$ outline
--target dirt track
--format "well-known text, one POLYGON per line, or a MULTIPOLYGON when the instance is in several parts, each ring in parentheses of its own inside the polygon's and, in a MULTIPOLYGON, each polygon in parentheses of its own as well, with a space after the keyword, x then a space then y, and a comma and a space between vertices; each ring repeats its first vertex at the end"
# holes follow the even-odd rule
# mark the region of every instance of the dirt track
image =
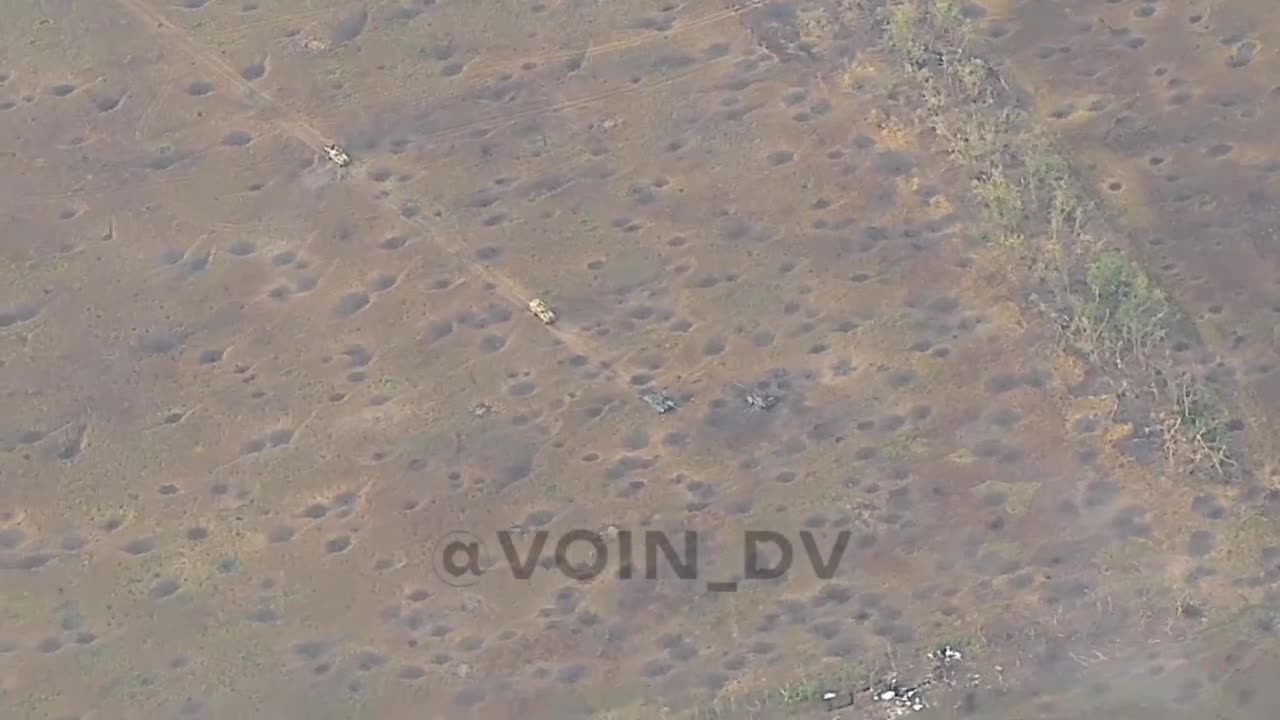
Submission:
MULTIPOLYGON (((0 208, 7 230, 0 245, 0 704, 17 718, 830 717, 813 692, 870 667, 920 673, 939 642, 964 647, 963 682, 934 694, 918 717, 1272 717, 1277 562, 1273 444, 1273 163, 1264 134, 1279 95, 1269 87, 1271 17, 1259 6, 1073 2, 1059 10, 965 6, 987 49, 1033 101, 1037 121, 1061 133, 1118 234, 1194 322, 1199 338, 1183 355, 1222 386, 1239 413, 1231 431, 1247 454, 1247 471, 1230 484, 1208 484, 1137 441, 1111 387, 1061 345, 1056 329, 992 273, 980 242, 988 223, 970 195, 971 175, 905 116, 899 63, 883 52, 864 3, 499 3, 58 1, 0 7, 0 208), (452 587, 435 575, 434 541, 455 530, 608 528, 697 529, 708 575, 694 580, 576 582, 550 571, 521 582, 497 569, 469 588, 452 587), (728 594, 707 593, 705 580, 735 572, 744 529, 854 531, 838 577, 823 581, 802 570, 728 594), (533 296, 552 303, 560 321, 547 327, 525 310, 533 296), (667 391, 681 407, 660 416, 639 395, 667 391), (318 150, 338 141, 355 160, 340 172, 318 150), (744 403, 748 389, 779 399, 768 411, 744 403)), ((840 717, 880 717, 863 702, 840 717)))

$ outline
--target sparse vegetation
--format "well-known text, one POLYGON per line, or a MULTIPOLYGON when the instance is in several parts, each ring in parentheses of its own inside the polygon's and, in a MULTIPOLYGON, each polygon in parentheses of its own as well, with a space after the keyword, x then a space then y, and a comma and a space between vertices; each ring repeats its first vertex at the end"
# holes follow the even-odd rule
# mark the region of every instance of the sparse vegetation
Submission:
POLYGON ((688 720, 726 720, 756 717, 760 713, 790 706, 809 705, 820 702, 825 692, 835 690, 849 690, 866 686, 871 682, 872 672, 863 664, 849 664, 832 673, 810 676, 791 681, 771 690, 722 699, 710 706, 696 709, 688 716, 688 720))
POLYGON ((1006 238, 1021 238, 1026 216, 1026 210, 1020 188, 1006 173, 1003 168, 997 165, 979 174, 973 181, 973 190, 982 203, 990 218, 1003 232, 1006 238))
POLYGON ((1176 460, 1181 453, 1191 462, 1206 463, 1219 472, 1237 464, 1232 455, 1228 436, 1230 425, 1222 404, 1206 384, 1184 372, 1157 371, 1153 387, 1158 395, 1166 398, 1166 409, 1162 415, 1161 421, 1167 439, 1182 438, 1182 443, 1166 442, 1166 450, 1171 460, 1176 460))
POLYGON ((1050 140, 1036 134, 1022 144, 1023 158, 1026 164, 1027 190, 1033 205, 1041 213, 1050 237, 1059 239, 1065 231, 1079 237, 1093 212, 1093 205, 1082 188, 1068 160, 1050 140))
POLYGON ((1010 110, 991 111, 970 107, 960 107, 949 113, 936 115, 932 123, 932 128, 945 143, 948 151, 954 159, 967 164, 979 165, 1000 154, 1010 131, 1016 121, 1017 114, 1010 110))
POLYGON ((962 55, 970 37, 971 27, 953 0, 930 0, 926 2, 894 2, 886 10, 887 36, 890 48, 903 55, 913 69, 921 69, 931 62, 943 63, 953 56, 962 55))
POLYGON ((1157 366, 1170 366, 1169 335, 1178 324, 1176 308, 1135 259, 1089 232, 1099 213, 1070 161, 1053 140, 1036 127, 996 67, 971 51, 972 29, 954 0, 890 0, 882 15, 886 48, 903 62, 910 83, 918 90, 913 119, 933 132, 953 160, 972 172, 972 193, 992 228, 986 234, 999 252, 1010 282, 1027 290, 1059 328, 1068 347, 1099 367, 1123 376, 1125 384, 1149 384, 1155 388, 1170 458, 1206 464, 1219 472, 1236 464, 1229 449, 1224 411, 1199 380, 1188 374, 1158 371, 1157 366))
POLYGON ((1089 261, 1086 271, 1087 296, 1074 307, 1070 338, 1095 361, 1115 363, 1117 367, 1122 367, 1126 358, 1134 358, 1144 363, 1153 348, 1165 339, 1171 307, 1165 295, 1133 260, 1116 251, 1108 250, 1089 261))

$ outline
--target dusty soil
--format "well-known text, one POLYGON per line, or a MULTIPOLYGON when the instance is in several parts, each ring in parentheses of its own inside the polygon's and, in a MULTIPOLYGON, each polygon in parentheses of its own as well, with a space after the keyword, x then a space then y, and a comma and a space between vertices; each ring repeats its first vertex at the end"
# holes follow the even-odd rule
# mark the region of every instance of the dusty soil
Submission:
POLYGON ((1203 342, 1186 346, 1187 363, 1215 369, 1236 407, 1249 467, 1232 483, 1209 484, 1136 441, 1111 389, 1063 349, 1054 326, 985 268, 968 174, 910 126, 890 121, 900 66, 879 51, 868 4, 849 1, 636 3, 235 0, 59 0, 0 7, 0 140, 3 277, 0 291, 0 704, 12 718, 423 718, 883 717, 874 703, 828 713, 814 694, 869 666, 916 673, 940 642, 963 648, 955 688, 937 688, 919 718, 1273 717, 1279 555, 1272 419, 1280 405, 1274 384, 1275 160, 1269 153, 1277 25, 1262 3, 1029 2, 965 7, 1048 125, 1058 129, 1111 206, 1112 222, 1195 321, 1203 342), (700 579, 574 581, 551 570, 521 581, 497 569, 465 588, 441 580, 434 542, 456 530, 491 539, 502 528, 602 528, 700 531, 700 579), (824 581, 802 566, 780 579, 713 594, 705 582, 734 574, 746 528, 854 534, 838 576, 824 581), (546 327, 525 309, 534 296, 554 305, 560 321, 546 327), (638 396, 664 389, 681 407, 660 416, 638 396), (338 141, 355 161, 340 170, 319 152, 338 141), (779 398, 768 411, 747 406, 744 387, 779 398))

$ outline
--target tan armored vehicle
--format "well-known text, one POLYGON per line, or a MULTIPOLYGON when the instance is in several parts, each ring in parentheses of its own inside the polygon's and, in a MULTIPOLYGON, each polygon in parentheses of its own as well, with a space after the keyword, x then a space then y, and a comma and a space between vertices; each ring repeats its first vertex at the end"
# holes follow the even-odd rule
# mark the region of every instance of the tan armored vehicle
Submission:
POLYGON ((529 302, 528 306, 531 312, 542 322, 547 325, 555 324, 557 317, 555 313, 545 301, 535 298, 529 302))
POLYGON ((334 144, 323 146, 323 149, 328 158, 340 168, 345 168, 351 164, 351 159, 347 152, 338 145, 334 144))

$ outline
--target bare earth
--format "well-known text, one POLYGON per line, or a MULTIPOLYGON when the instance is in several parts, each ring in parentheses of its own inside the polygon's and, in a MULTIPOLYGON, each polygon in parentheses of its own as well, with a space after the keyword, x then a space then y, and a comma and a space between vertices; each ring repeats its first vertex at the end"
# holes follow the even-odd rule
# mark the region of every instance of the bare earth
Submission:
POLYGON ((906 677, 927 668, 926 652, 948 642, 964 652, 955 685, 929 692, 928 718, 1274 718, 1280 705, 1280 596, 1277 329, 1280 19, 1267 3, 1112 0, 997 2, 964 7, 1048 127, 1060 133, 1143 262, 1194 321, 1204 343, 1185 352, 1230 389, 1249 469, 1231 483, 1206 483, 1149 447, 1045 320, 984 269, 968 175, 915 132, 885 120, 899 66, 877 50, 871 2, 320 0, 5 0, 0 14, 0 718, 479 718, 532 720, 662 718, 886 718, 874 702, 828 712, 816 696, 857 667, 890 664, 906 677), (697 529, 703 544, 700 579, 575 581, 551 570, 520 581, 498 567, 467 588, 441 581, 434 542, 457 530, 488 539, 503 528, 604 529, 697 529), (713 594, 705 583, 740 573, 743 530, 854 534, 837 578, 819 580, 800 559, 786 577, 713 594), (680 407, 659 415, 639 396, 665 390, 680 407), (549 327, 526 310, 538 296, 560 314, 549 327), (320 151, 337 141, 355 161, 338 169, 320 151), (768 411, 744 403, 747 388, 779 398, 768 411))

